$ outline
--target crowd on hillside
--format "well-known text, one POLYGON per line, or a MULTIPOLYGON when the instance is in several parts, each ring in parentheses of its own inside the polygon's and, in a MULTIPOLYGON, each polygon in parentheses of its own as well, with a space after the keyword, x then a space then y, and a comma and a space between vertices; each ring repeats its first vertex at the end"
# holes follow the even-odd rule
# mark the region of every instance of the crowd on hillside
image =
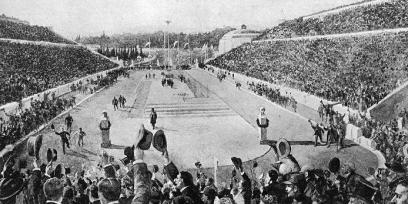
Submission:
POLYGON ((258 39, 264 39, 287 38, 303 36, 323 35, 367 31, 376 30, 398 28, 403 28, 408 26, 408 14, 405 9, 408 5, 407 1, 403 0, 397 0, 374 5, 358 7, 342 11, 338 13, 327 15, 321 18, 302 18, 286 21, 271 29, 259 37, 258 39))
POLYGON ((117 65, 106 59, 92 53, 86 49, 81 47, 58 47, 4 42, 0 42, 0 71, 0 91, 1 95, 0 100, 0 105, 20 100, 31 95, 39 93, 48 89, 56 87, 70 82, 85 76, 113 68, 117 65))
MULTIPOLYGON (((3 112, 2 116, 0 116, 0 151, 8 144, 13 144, 17 141, 31 132, 38 129, 38 128, 54 118, 62 112, 67 109, 74 106, 76 103, 75 97, 69 94, 57 98, 54 93, 47 93, 40 99, 32 100, 28 108, 22 107, 24 106, 20 102, 18 110, 14 114, 3 112)), ((127 73, 122 69, 121 69, 108 72, 106 76, 99 76, 94 80, 88 80, 86 85, 81 83, 71 86, 72 91, 77 91, 86 94, 91 94, 103 87, 108 86, 116 82, 119 76, 127 76, 127 73)))
POLYGON ((56 43, 75 44, 74 42, 67 40, 53 32, 53 31, 46 27, 41 26, 31 25, 4 20, 0 20, 0 38, 5 38, 25 40, 32 41, 43 41, 56 43))
POLYGON ((245 44, 209 62, 209 64, 224 69, 237 72, 245 75, 267 81, 271 83, 283 84, 331 101, 339 101, 348 107, 365 110, 382 99, 407 78, 407 71, 405 65, 405 51, 407 47, 403 42, 408 40, 407 32, 397 34, 386 34, 375 36, 332 39, 323 39, 313 40, 268 42, 245 44))
POLYGON ((71 172, 71 168, 58 160, 58 151, 48 148, 46 158, 39 160, 28 158, 15 158, 12 154, 6 162, 1 175, 0 192, 0 202, 5 203, 17 203, 26 204, 37 203, 88 204, 111 204, 115 203, 124 204, 172 204, 251 204, 291 204, 364 203, 371 204, 396 202, 401 203, 406 203, 408 198, 408 184, 406 167, 397 162, 387 163, 385 168, 376 169, 369 168, 369 176, 365 177, 361 175, 353 162, 332 158, 325 168, 314 168, 308 165, 300 166, 291 154, 281 155, 279 162, 275 163, 264 169, 255 161, 250 161, 243 164, 240 158, 232 157, 231 160, 234 165, 223 179, 228 182, 215 183, 212 175, 206 173, 199 162, 195 163, 196 169, 181 170, 169 158, 167 151, 163 154, 164 166, 159 168, 157 164, 145 164, 144 159, 144 151, 138 148, 126 147, 124 151, 125 160, 119 160, 103 151, 97 168, 87 168, 85 164, 78 172, 71 172))

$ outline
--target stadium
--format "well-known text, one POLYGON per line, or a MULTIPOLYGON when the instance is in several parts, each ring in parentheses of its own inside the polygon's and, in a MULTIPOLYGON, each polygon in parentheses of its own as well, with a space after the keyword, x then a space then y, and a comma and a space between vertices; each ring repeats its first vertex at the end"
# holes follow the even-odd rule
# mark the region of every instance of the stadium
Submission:
POLYGON ((106 33, 86 36, 78 34, 72 39, 64 36, 50 27, 31 24, 30 19, 20 19, 3 13, 0 17, 0 203, 21 203, 25 204, 54 203, 80 204, 97 203, 138 203, 142 204, 181 203, 205 204, 222 203, 285 203, 408 203, 408 133, 406 124, 408 100, 408 2, 404 0, 364 0, 328 8, 291 19, 283 20, 262 30, 254 29, 240 22, 236 28, 225 26, 208 32, 188 33, 168 30, 173 22, 165 20, 160 31, 140 33, 106 33))

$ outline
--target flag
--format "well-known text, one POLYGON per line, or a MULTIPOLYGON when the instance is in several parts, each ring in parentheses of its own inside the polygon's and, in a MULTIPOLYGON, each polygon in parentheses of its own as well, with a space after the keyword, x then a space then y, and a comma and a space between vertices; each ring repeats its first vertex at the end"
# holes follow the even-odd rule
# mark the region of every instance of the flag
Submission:
POLYGON ((173 45, 173 47, 174 49, 177 43, 178 45, 178 41, 175 41, 173 45))
POLYGON ((151 42, 147 42, 144 47, 147 47, 151 45, 151 42))
POLYGON ((184 50, 186 47, 187 45, 188 47, 189 43, 185 43, 183 47, 184 50))

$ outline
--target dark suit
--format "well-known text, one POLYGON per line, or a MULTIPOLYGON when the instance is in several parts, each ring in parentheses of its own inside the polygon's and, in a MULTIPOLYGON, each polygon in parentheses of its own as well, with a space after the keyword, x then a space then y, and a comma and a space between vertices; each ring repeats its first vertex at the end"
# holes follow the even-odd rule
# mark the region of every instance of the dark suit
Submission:
POLYGON ((196 204, 200 204, 204 203, 202 202, 200 193, 197 187, 195 186, 188 186, 181 191, 182 196, 186 196, 191 198, 194 202, 196 204))
POLYGON ((241 192, 245 202, 245 204, 251 204, 252 193, 251 182, 250 178, 249 178, 245 172, 243 172, 242 175, 243 179, 242 184, 242 192, 241 192))

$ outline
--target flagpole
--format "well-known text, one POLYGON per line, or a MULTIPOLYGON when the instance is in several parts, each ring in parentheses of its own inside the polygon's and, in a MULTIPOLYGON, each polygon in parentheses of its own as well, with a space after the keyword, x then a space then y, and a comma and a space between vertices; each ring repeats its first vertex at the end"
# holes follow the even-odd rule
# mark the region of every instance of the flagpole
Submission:
POLYGON ((164 21, 166 22, 167 26, 167 30, 168 36, 167 34, 168 39, 168 43, 167 41, 168 47, 168 52, 167 50, 168 53, 167 66, 169 66, 170 54, 170 48, 169 39, 170 41, 169 37, 170 33, 169 35, 169 24, 172 22, 169 20, 164 21))

